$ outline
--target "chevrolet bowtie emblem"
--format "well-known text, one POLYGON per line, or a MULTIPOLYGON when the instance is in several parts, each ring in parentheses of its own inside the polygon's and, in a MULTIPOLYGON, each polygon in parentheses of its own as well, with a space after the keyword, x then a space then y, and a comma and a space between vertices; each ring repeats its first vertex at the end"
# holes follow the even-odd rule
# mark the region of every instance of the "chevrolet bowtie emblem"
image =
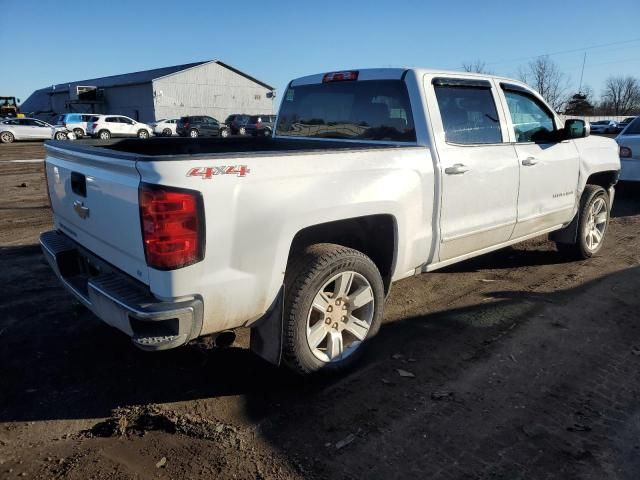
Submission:
POLYGON ((84 206, 83 202, 76 200, 73 204, 73 208, 80 218, 85 219, 89 216, 90 209, 88 207, 84 206))

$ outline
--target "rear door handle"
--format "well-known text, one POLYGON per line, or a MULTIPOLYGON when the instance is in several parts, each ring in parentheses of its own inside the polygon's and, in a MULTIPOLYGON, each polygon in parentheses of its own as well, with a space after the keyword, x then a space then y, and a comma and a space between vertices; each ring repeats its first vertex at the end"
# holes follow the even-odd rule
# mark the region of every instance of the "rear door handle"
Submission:
POLYGON ((522 160, 522 165, 525 166, 533 166, 537 164, 538 162, 538 160, 534 157, 530 156, 522 160))
POLYGON ((445 168, 445 173, 450 175, 454 175, 463 174, 471 169, 463 164, 455 164, 455 165, 445 168))

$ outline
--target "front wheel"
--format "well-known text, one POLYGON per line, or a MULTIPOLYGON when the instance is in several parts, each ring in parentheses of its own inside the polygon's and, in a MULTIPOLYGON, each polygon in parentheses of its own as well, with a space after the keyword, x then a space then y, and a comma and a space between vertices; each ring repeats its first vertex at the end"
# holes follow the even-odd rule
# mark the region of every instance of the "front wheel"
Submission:
POLYGON ((610 207, 608 194, 602 187, 594 185, 587 185, 582 196, 578 213, 578 227, 576 241, 570 244, 560 243, 557 244, 558 250, 570 256, 582 259, 587 259, 598 253, 602 248, 609 221, 610 207))
POLYGON ((223 138, 225 138, 229 137, 229 133, 228 129, 222 129, 220 132, 220 136, 223 138))
POLYGON ((11 143, 13 142, 15 138, 13 134, 10 132, 3 132, 1 133, 0 134, 0 141, 3 143, 11 143))
POLYGON ((246 135, 246 131, 245 127, 240 127, 238 131, 239 135, 244 135, 242 136, 246 135))
POLYGON ((351 366, 362 355, 365 343, 377 333, 383 316, 384 288, 381 276, 375 264, 365 255, 357 250, 333 244, 315 244, 292 260, 285 276, 284 346, 283 355, 285 364, 299 374, 308 374, 321 371, 341 371, 351 366))

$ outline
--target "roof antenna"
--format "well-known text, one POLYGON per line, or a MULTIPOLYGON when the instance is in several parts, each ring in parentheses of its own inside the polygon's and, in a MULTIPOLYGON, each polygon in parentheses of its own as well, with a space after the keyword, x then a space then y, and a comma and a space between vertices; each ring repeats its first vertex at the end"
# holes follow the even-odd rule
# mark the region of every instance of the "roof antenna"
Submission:
POLYGON ((582 69, 581 74, 579 87, 578 92, 581 93, 582 91, 582 87, 583 77, 586 60, 587 53, 585 50, 584 55, 582 69))

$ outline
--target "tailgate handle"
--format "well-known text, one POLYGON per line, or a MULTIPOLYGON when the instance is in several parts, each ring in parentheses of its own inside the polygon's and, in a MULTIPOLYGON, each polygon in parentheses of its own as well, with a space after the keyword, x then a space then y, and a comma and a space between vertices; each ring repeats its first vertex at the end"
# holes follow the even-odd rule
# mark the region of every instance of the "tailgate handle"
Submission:
POLYGON ((77 172, 71 172, 71 188, 73 192, 82 197, 86 197, 86 179, 85 175, 77 172))

